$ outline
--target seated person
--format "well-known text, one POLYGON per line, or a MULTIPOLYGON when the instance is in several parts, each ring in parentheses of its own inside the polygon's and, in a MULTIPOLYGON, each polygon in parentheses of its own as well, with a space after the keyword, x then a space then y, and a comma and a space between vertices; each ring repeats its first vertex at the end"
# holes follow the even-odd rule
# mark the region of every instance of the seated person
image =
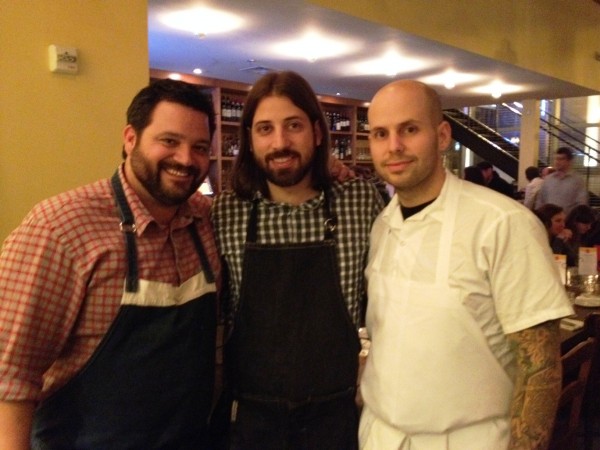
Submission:
POLYGON ((480 169, 476 166, 469 166, 464 168, 464 180, 469 181, 473 183, 485 186, 486 185, 484 177, 480 169))
POLYGON ((573 234, 572 230, 568 229, 565 224, 566 218, 563 208, 554 204, 548 203, 543 205, 534 212, 543 223, 548 233, 549 243, 554 254, 558 254, 567 255, 567 267, 576 267, 578 264, 578 255, 575 251, 570 242, 573 234))
POLYGON ((579 252, 579 246, 590 247, 595 245, 594 243, 590 243, 590 231, 596 222, 596 217, 593 209, 586 205, 578 205, 571 210, 566 219, 566 227, 572 231, 573 235, 570 240, 570 244, 577 253, 579 252))

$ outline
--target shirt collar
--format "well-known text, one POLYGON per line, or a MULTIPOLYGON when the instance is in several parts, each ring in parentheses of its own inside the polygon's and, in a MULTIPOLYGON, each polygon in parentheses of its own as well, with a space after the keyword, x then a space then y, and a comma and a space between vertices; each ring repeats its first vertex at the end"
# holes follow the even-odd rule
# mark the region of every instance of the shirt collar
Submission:
MULTIPOLYGON (((417 221, 421 222, 430 219, 442 221, 444 213, 444 206, 446 203, 446 198, 454 192, 458 184, 462 181, 446 169, 445 180, 439 195, 432 203, 419 212, 407 219, 407 221, 417 221)), ((397 227, 401 226, 404 220, 401 214, 398 197, 395 193, 390 202, 384 210, 382 214, 383 219, 390 227, 397 227)))
MULTIPOLYGON (((170 224, 170 229, 177 229, 185 227, 195 220, 203 220, 207 215, 210 208, 210 200, 198 192, 192 195, 186 202, 179 207, 174 218, 170 224)), ((124 163, 118 169, 120 179, 122 184, 126 199, 133 214, 138 236, 143 234, 150 224, 154 224, 158 227, 161 227, 147 209, 124 175, 124 163)))
POLYGON ((312 210, 321 207, 324 201, 324 193, 322 190, 318 195, 307 201, 299 205, 293 205, 285 203, 275 202, 269 199, 263 195, 261 191, 256 191, 253 197, 253 200, 258 200, 259 203, 261 203, 267 207, 274 208, 280 207, 293 208, 297 208, 300 210, 312 210))

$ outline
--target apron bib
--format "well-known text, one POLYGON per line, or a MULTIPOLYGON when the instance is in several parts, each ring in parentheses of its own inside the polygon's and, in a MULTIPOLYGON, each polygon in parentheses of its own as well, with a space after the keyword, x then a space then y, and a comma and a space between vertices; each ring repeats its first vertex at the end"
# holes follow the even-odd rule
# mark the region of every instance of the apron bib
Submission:
POLYGON ((312 243, 265 245, 256 243, 258 204, 254 202, 249 219, 245 249, 240 301, 227 351, 233 389, 237 398, 265 402, 283 402, 291 406, 327 400, 342 396, 354 396, 358 366, 358 354, 360 346, 356 330, 352 323, 341 292, 336 255, 336 243, 333 237, 336 222, 329 210, 329 199, 325 195, 325 241, 312 243))
POLYGON ((361 386, 361 391, 366 404, 376 417, 407 435, 444 433, 482 421, 507 418, 513 386, 509 377, 492 353, 479 326, 461 302, 460 293, 448 286, 450 256, 459 192, 453 192, 448 201, 442 221, 436 271, 435 284, 399 279, 382 271, 383 254, 389 246, 388 239, 395 239, 393 229, 386 232, 374 257, 369 285, 369 306, 367 312, 367 326, 371 335, 372 343, 361 386))
POLYGON ((122 228, 127 237, 128 265, 126 288, 118 314, 102 341, 84 368, 63 387, 40 404, 35 413, 32 437, 32 449, 207 449, 207 421, 213 396, 216 313, 214 277, 193 223, 188 227, 202 263, 203 271, 177 287, 161 283, 138 279, 133 218, 128 206, 117 173, 112 180, 119 208, 123 216, 122 228))

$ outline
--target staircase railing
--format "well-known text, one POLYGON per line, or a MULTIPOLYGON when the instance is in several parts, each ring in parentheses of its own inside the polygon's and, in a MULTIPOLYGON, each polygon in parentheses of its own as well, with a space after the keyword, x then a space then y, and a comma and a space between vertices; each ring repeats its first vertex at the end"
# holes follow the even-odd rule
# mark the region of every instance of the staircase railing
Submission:
MULTIPOLYGON (((590 193, 590 204, 596 207, 600 206, 600 160, 600 142, 587 135, 569 124, 548 113, 544 113, 550 118, 550 121, 540 116, 540 130, 546 133, 560 143, 560 146, 565 146, 573 150, 576 156, 583 156, 585 160, 578 160, 573 166, 573 170, 584 177, 587 189, 590 193), (595 164, 589 164, 590 160, 595 161, 595 164), (594 144, 595 148, 589 144, 594 144)), ((522 115, 521 111, 505 103, 500 106, 521 117, 522 115)), ((550 154, 543 163, 551 165, 550 154)))
MULTIPOLYGON (((600 147, 600 142, 599 142, 577 129, 567 123, 548 113, 544 113, 552 119, 555 123, 551 122, 540 116, 540 129, 547 133, 570 148, 578 154, 584 155, 600 164, 600 157, 599 153, 600 147), (585 141, 591 141, 597 144, 595 149, 585 141), (560 127, 566 127, 569 131, 565 131, 560 127)), ((522 116, 521 111, 503 102, 502 106, 520 117, 522 116)))

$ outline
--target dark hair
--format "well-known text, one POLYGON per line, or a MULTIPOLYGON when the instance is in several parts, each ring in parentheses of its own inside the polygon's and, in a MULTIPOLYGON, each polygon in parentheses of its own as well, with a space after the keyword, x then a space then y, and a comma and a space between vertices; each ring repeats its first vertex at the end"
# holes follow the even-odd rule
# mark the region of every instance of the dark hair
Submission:
POLYGON ((539 208, 534 211, 535 213, 545 226, 548 231, 552 224, 552 218, 563 211, 563 208, 555 204, 549 203, 543 205, 539 208))
POLYGON ((481 170, 486 170, 494 168, 492 167, 494 166, 490 163, 486 161, 481 161, 483 162, 479 162, 476 166, 481 170))
POLYGON ((568 160, 572 160, 574 156, 573 153, 573 151, 568 147, 559 147, 556 152, 557 156, 559 154, 564 155, 567 159, 568 160))
POLYGON ((525 172, 526 178, 530 181, 540 176, 540 172, 538 168, 534 166, 530 166, 526 168, 525 172))
POLYGON ((464 168, 464 179, 473 183, 481 185, 485 185, 485 181, 482 173, 479 167, 475 166, 469 166, 464 168))
POLYGON ((567 228, 575 229, 574 228, 575 223, 590 224, 594 223, 596 219, 594 212, 592 208, 586 205, 577 205, 570 211, 568 215, 566 220, 566 224, 567 228))
POLYGON ((158 104, 163 101, 175 103, 185 106, 207 115, 209 128, 210 138, 212 139, 216 128, 215 115, 214 109, 211 98, 201 90, 203 89, 197 85, 178 80, 166 79, 160 79, 151 82, 148 86, 139 91, 132 101, 127 110, 126 116, 128 125, 131 125, 138 135, 150 124, 153 112, 158 104))
POLYGON ((246 98, 241 120, 239 153, 235 161, 231 176, 231 184, 235 192, 242 198, 250 199, 257 190, 268 196, 268 188, 266 180, 256 163, 251 148, 251 131, 253 119, 258 105, 266 96, 280 96, 288 98, 292 103, 306 113, 312 125, 316 122, 321 131, 322 137, 321 143, 315 148, 315 156, 312 171, 312 187, 319 190, 327 189, 331 183, 328 167, 330 138, 327 124, 319 102, 313 90, 306 80, 297 73, 290 71, 269 73, 258 80, 253 86, 246 98))

